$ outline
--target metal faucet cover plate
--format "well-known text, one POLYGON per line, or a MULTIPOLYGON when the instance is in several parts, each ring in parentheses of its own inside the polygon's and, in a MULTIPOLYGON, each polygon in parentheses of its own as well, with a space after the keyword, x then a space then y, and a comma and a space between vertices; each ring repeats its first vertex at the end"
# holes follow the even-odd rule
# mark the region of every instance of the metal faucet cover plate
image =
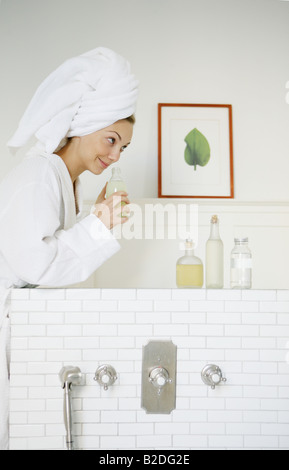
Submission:
POLYGON ((207 364, 203 369, 201 373, 201 376, 204 383, 209 386, 213 389, 222 382, 226 382, 228 380, 227 379, 223 377, 220 367, 214 364, 207 364))
POLYGON ((142 382, 142 395, 141 406, 149 414, 169 414, 176 408, 176 365, 177 347, 170 341, 151 341, 143 347, 142 382))
POLYGON ((99 366, 95 373, 95 375, 94 380, 98 382, 100 386, 101 386, 105 389, 103 390, 108 390, 108 388, 114 384, 117 379, 117 374, 115 370, 111 365, 105 364, 100 366, 99 366))

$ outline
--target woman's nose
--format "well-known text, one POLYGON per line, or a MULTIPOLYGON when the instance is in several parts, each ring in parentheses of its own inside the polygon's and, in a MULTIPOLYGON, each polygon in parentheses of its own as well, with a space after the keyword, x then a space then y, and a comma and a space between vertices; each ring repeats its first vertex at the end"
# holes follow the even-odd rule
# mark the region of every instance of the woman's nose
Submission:
POLYGON ((119 149, 114 149, 110 152, 109 157, 109 158, 115 162, 116 162, 120 159, 120 155, 121 153, 119 149))

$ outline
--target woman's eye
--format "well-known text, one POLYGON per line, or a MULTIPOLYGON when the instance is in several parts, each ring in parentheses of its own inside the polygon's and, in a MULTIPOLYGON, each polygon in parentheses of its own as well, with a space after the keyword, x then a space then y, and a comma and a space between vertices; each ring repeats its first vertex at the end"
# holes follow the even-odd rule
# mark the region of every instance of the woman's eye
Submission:
POLYGON ((114 144, 116 139, 112 137, 111 137, 109 138, 108 139, 109 143, 113 145, 114 144))

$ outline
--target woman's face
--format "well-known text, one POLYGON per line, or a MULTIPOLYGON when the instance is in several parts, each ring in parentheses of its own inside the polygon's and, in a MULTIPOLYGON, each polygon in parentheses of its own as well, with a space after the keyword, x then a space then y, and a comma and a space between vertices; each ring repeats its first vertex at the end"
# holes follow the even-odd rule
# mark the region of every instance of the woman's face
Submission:
POLYGON ((78 137, 78 153, 83 169, 91 172, 94 174, 99 175, 112 164, 118 161, 122 152, 131 142, 133 131, 133 124, 126 119, 117 121, 117 122, 103 129, 82 137, 78 137))

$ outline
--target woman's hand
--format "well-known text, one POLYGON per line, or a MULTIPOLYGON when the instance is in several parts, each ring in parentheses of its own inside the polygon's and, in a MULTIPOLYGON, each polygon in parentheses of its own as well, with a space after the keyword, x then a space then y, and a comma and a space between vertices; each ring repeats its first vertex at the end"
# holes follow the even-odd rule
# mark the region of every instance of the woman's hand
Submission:
POLYGON ((118 191, 106 199, 105 198, 106 188, 107 184, 106 184, 97 199, 94 207, 95 209, 93 213, 95 215, 100 219, 109 230, 116 226, 116 225, 125 223, 128 219, 129 211, 127 207, 122 207, 125 205, 130 204, 127 193, 122 191, 118 191))

